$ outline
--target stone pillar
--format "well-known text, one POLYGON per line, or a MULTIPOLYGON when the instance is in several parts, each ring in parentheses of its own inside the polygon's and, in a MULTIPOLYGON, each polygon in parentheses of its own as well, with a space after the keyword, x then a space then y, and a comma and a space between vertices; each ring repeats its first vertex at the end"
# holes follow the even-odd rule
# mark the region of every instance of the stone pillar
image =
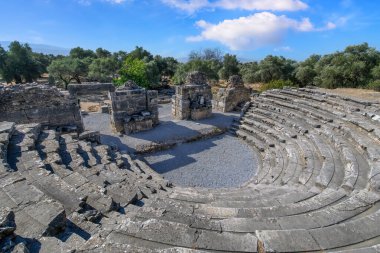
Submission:
POLYGON ((243 105, 250 100, 250 90, 245 87, 243 82, 240 76, 235 75, 230 77, 229 79, 227 88, 221 88, 218 92, 214 98, 213 103, 213 108, 219 111, 224 112, 228 112, 236 110, 240 110, 243 105))
POLYGON ((207 84, 206 80, 206 76, 201 72, 192 72, 188 74, 187 79, 185 85, 179 86, 176 87, 176 93, 172 99, 172 114, 175 119, 184 120, 198 120, 206 118, 211 117, 212 113, 212 98, 211 87, 207 84))
POLYGON ((111 124, 116 132, 123 132, 127 134, 151 129, 159 123, 158 116, 158 105, 157 98, 158 94, 157 91, 151 90, 146 90, 138 86, 130 80, 125 85, 115 90, 115 92, 110 92, 109 96, 111 100, 111 124))

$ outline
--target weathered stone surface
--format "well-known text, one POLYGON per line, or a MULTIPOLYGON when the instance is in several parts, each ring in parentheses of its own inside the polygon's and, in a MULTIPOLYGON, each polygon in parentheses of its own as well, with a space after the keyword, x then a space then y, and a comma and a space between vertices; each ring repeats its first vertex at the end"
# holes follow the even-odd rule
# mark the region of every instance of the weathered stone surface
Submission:
MULTIPOLYGON (((286 89, 268 91, 255 97, 245 106, 240 119, 234 121, 231 132, 243 138, 256 150, 260 150, 260 169, 256 177, 240 187, 216 189, 173 187, 143 162, 130 155, 118 152, 116 148, 98 144, 98 133, 94 132, 63 134, 59 131, 46 129, 41 123, 30 123, 16 126, 12 123, 0 123, 0 165, 9 165, 13 170, 0 169, 0 252, 54 252, 58 250, 65 252, 276 252, 300 252, 323 251, 350 252, 378 252, 380 232, 379 225, 380 220, 379 201, 380 169, 379 128, 372 116, 380 112, 380 104, 353 100, 321 93, 318 89, 286 89)), ((128 108, 126 98, 132 98, 134 104, 130 109, 153 107, 140 97, 149 97, 150 93, 136 88, 132 82, 120 91, 116 100, 120 110, 128 108)), ((203 94, 192 101, 183 98, 187 89, 180 89, 177 95, 182 107, 194 109, 194 114, 207 114, 202 105, 206 100, 203 94)), ((190 87, 197 87, 190 91, 206 91, 205 78, 196 74, 189 77, 190 87)), ((232 78, 229 87, 235 89, 243 85, 238 78, 232 78)), ((144 109, 138 112, 139 117, 152 117, 151 110, 144 109)), ((192 158, 190 153, 185 156, 192 158)))
POLYGON ((9 235, 13 234, 13 233, 16 229, 15 216, 13 210, 12 212, 10 208, 0 208, 0 240, 9 235))
POLYGON ((214 96, 213 103, 213 108, 220 111, 224 112, 228 112, 232 111, 237 110, 244 106, 244 104, 250 100, 250 90, 244 87, 244 84, 240 76, 231 76, 228 82, 227 88, 223 88, 219 89, 218 93, 214 96))
POLYGON ((114 129, 118 132, 123 132, 127 134, 151 129, 158 124, 158 112, 157 91, 143 89, 131 81, 129 81, 114 92, 110 92, 110 96, 112 104, 111 111, 111 123, 114 129))
POLYGON ((100 143, 100 133, 97 131, 85 131, 78 135, 79 140, 84 140, 92 142, 100 143))
POLYGON ((175 119, 186 120, 190 119, 193 120, 198 120, 210 117, 212 114, 212 98, 211 87, 207 84, 205 75, 201 72, 192 72, 188 74, 186 85, 176 86, 176 94, 172 98, 172 114, 175 119))
POLYGON ((115 90, 115 86, 111 83, 84 83, 82 84, 69 84, 68 89, 69 92, 71 96, 78 98, 82 102, 86 102, 88 101, 93 102, 97 102, 102 101, 109 98, 108 97, 109 92, 114 92, 115 90))
POLYGON ((27 123, 40 123, 44 126, 56 127, 71 126, 76 127, 80 132, 83 128, 83 125, 78 103, 76 99, 61 92, 56 88, 45 85, 31 84, 23 84, 6 87, 0 86, 0 121, 9 121, 26 124, 27 123))
POLYGON ((21 242, 23 243, 19 243, 12 249, 11 253, 30 253, 30 252, 25 244, 26 243, 21 242))
POLYGON ((186 78, 186 83, 190 85, 207 85, 207 78, 205 73, 197 71, 189 72, 186 78))

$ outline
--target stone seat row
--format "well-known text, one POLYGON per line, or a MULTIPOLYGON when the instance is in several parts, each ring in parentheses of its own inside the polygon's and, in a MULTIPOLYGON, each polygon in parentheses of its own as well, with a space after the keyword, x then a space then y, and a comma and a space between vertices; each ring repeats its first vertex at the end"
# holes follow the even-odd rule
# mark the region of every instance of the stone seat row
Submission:
POLYGON ((7 133, 7 141, 1 142, 0 157, 5 169, 0 174, 1 190, 0 197, 16 214, 16 240, 7 235, 15 243, 22 241, 30 250, 39 243, 42 250, 58 247, 79 252, 304 252, 334 251, 341 252, 375 252, 379 249, 380 228, 376 225, 380 220, 378 185, 379 165, 379 141, 376 134, 374 115, 378 112, 378 105, 335 97, 309 89, 288 89, 269 91, 254 98, 248 109, 230 130, 252 145, 261 156, 259 171, 256 176, 240 187, 229 189, 212 189, 172 187, 142 162, 108 147, 73 134, 64 134, 42 129, 37 125, 13 126, 13 130, 0 130, 0 134, 7 133), (32 229, 25 225, 29 217, 19 214, 25 208, 35 209, 40 213, 45 201, 55 206, 48 215, 49 219, 43 216, 30 217, 31 222, 42 229, 32 234, 32 229), (19 196, 25 190, 33 193, 19 196), (36 238, 33 244, 26 238, 36 238), (40 196, 35 202, 33 196, 40 196))
POLYGON ((150 168, 140 161, 135 160, 127 154, 122 155, 106 146, 83 140, 79 140, 76 134, 60 134, 52 130, 43 130, 39 124, 16 125, 8 123, 1 123, 0 132, 2 136, 1 147, 2 169, 0 173, 0 208, 12 210, 17 227, 14 232, 16 236, 9 240, 9 244, 21 242, 27 244, 30 249, 35 248, 39 244, 46 241, 45 248, 56 241, 46 240, 45 236, 50 236, 75 238, 72 243, 73 248, 79 242, 84 243, 88 236, 99 232, 102 218, 113 212, 123 213, 126 206, 149 197, 158 192, 166 193, 167 182, 153 172, 150 168))
MULTIPOLYGON (((285 180, 278 184, 273 181, 253 181, 244 187, 228 190, 181 189, 177 187, 173 189, 168 199, 157 199, 136 213, 134 219, 143 224, 147 222, 158 224, 160 220, 174 225, 184 224, 201 231, 217 231, 227 237, 228 233, 248 234, 257 237, 257 250, 264 250, 268 252, 289 252, 331 250, 343 252, 367 252, 376 251, 380 232, 374 224, 379 218, 378 204, 379 196, 371 183, 377 167, 378 156, 378 142, 374 133, 352 122, 339 118, 339 112, 332 113, 313 107, 313 111, 296 109, 290 100, 265 95, 255 101, 239 123, 232 128, 253 144, 263 154, 269 150, 268 160, 263 159, 260 174, 264 166, 273 171, 273 165, 278 167, 280 178, 287 175, 284 171, 289 171, 291 175, 297 175, 297 180, 285 180), (304 168, 310 168, 301 178, 300 173, 304 168), (302 165, 297 169, 297 161, 303 161, 302 165), (283 192, 277 194, 276 189, 283 192)), ((159 242, 154 236, 139 235, 140 239, 159 242)), ((245 252, 249 249, 239 249, 245 252)))

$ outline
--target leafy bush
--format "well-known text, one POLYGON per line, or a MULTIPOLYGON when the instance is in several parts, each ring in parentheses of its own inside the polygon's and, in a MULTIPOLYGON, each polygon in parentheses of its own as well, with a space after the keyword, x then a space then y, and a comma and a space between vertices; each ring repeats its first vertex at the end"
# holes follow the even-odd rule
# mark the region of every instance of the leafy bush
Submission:
POLYGON ((261 85, 260 91, 264 91, 272 89, 283 89, 285 87, 290 87, 288 86, 296 87, 296 86, 292 81, 288 80, 274 80, 267 83, 262 86, 261 85))
POLYGON ((144 61, 137 58, 134 58, 130 56, 128 56, 119 72, 120 77, 116 79, 113 80, 115 86, 120 86, 122 85, 129 80, 133 81, 138 85, 145 88, 149 88, 149 81, 147 75, 147 67, 144 61))
POLYGON ((380 80, 376 80, 368 84, 367 88, 370 89, 377 91, 380 91, 380 80))

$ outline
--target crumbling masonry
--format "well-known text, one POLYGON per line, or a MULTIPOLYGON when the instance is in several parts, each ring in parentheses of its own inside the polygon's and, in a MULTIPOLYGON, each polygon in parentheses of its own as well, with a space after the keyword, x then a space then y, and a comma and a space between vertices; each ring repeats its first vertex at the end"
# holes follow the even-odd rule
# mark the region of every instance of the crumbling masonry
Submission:
POLYGON ((188 74, 185 85, 179 86, 176 87, 176 93, 172 99, 172 114, 175 119, 184 120, 188 120, 189 119, 194 120, 198 120, 206 118, 211 117, 212 113, 212 98, 211 87, 207 83, 206 77, 204 73, 200 72, 192 72, 188 74))
POLYGON ((76 99, 72 96, 65 92, 62 92, 55 87, 47 86, 49 85, 29 84, 21 84, 23 85, 4 86, 0 86, 0 121, 10 121, 23 124, 32 123, 39 123, 43 126, 54 127, 64 127, 74 130, 83 131, 83 126, 82 119, 79 106, 76 99))
POLYGON ((250 90, 245 87, 243 81, 240 76, 234 75, 229 78, 228 84, 227 88, 221 88, 218 92, 214 98, 213 103, 213 109, 223 112, 229 112, 239 110, 244 104, 250 100, 250 90))
POLYGON ((138 86, 130 80, 124 86, 120 87, 113 92, 110 92, 110 96, 112 104, 111 113, 111 123, 115 131, 119 132, 123 132, 127 134, 151 129, 159 123, 158 116, 158 107, 157 98, 158 94, 157 91, 151 90, 146 90, 138 86))

